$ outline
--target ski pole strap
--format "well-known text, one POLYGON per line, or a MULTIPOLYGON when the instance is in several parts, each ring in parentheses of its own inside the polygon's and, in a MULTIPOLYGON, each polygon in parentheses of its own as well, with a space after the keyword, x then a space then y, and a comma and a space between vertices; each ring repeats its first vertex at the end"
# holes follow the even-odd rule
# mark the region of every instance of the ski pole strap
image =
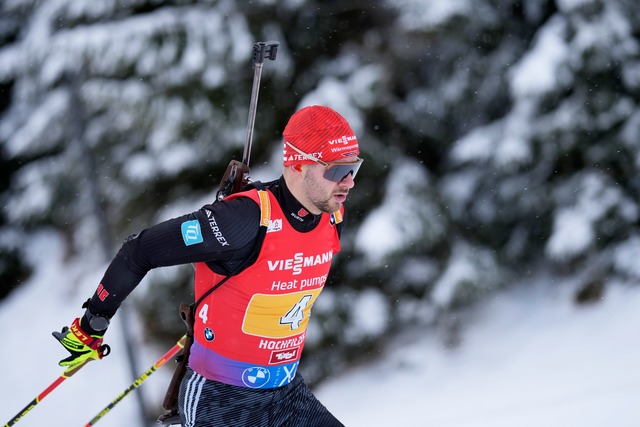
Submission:
POLYGON ((70 327, 70 330, 73 334, 83 344, 93 350, 101 350, 103 340, 102 336, 92 336, 83 331, 80 325, 80 319, 76 318, 72 323, 70 327))

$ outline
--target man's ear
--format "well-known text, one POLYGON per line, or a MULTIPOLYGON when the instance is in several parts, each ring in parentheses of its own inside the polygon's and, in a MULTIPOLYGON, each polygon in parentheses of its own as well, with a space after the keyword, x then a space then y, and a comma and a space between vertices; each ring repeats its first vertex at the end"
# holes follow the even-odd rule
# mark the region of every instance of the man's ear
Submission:
POLYGON ((294 165, 293 164, 292 169, 295 170, 297 172, 301 172, 302 170, 302 166, 298 164, 294 165))

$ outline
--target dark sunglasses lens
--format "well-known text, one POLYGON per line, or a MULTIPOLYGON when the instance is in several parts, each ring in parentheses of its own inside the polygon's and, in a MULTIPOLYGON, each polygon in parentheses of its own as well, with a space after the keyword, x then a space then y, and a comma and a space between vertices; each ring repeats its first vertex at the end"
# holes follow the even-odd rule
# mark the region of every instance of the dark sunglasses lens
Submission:
POLYGON ((360 167, 362 162, 357 162, 359 163, 333 164, 325 171, 324 176, 325 180, 326 179, 333 182, 340 182, 345 179, 350 173, 354 179, 360 167))

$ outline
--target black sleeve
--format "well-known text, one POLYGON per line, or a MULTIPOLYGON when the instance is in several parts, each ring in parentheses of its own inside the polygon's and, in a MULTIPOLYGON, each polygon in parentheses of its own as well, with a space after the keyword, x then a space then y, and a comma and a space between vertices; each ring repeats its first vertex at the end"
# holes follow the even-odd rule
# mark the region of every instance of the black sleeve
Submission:
POLYGON ((160 223, 126 239, 119 251, 108 267, 88 307, 92 313, 112 317, 120 305, 152 268, 200 262, 217 263, 224 269, 225 263, 237 263, 239 257, 250 254, 259 229, 260 208, 252 199, 241 197, 229 201, 219 202, 205 206, 198 211, 160 223))

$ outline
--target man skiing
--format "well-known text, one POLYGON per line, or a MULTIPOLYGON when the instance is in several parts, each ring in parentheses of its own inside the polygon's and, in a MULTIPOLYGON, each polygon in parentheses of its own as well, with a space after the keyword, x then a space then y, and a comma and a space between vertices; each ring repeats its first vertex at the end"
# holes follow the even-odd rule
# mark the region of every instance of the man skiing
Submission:
POLYGON ((283 175, 275 181, 251 184, 242 191, 192 213, 163 222, 127 239, 107 269, 94 295, 84 306, 85 314, 54 335, 72 355, 60 362, 61 366, 76 366, 90 358, 101 359, 105 346, 101 343, 110 320, 122 302, 152 268, 195 262, 194 342, 190 350, 187 370, 180 386, 178 410, 182 425, 199 427, 218 426, 319 426, 343 426, 312 394, 297 371, 306 335, 306 328, 312 306, 325 284, 332 258, 340 249, 340 237, 344 224, 344 204, 361 163, 357 139, 346 120, 331 108, 316 105, 301 109, 292 116, 283 132, 283 175))

